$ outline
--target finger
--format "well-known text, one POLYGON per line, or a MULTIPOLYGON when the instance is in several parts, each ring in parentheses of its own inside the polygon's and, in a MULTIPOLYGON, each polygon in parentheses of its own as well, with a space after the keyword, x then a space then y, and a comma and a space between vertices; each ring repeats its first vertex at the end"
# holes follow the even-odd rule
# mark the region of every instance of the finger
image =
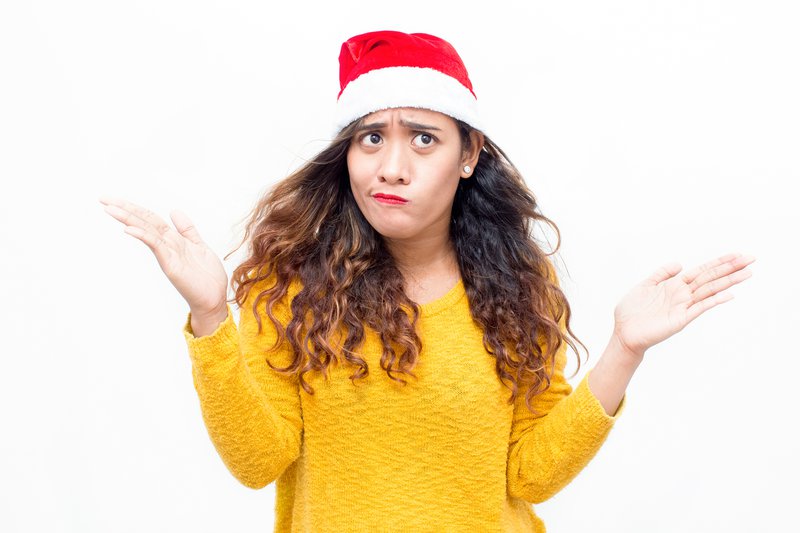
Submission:
POLYGON ((203 241, 193 223, 186 214, 179 210, 173 210, 170 214, 172 221, 179 233, 195 244, 201 244, 203 241))
POLYGON ((687 316, 688 322, 690 322, 709 309, 733 299, 734 295, 731 293, 719 293, 695 303, 687 309, 687 316))
POLYGON ((167 243, 161 235, 146 231, 136 226, 125 226, 124 231, 145 243, 157 257, 164 255, 169 251, 167 243))
POLYGON ((694 284, 693 289, 705 282, 699 279, 698 283, 694 283, 698 276, 715 268, 721 265, 723 265, 741 256, 739 253, 731 253, 719 257, 713 260, 709 261, 690 270, 683 274, 682 279, 683 282, 690 285, 694 284))
POLYGON ((650 276, 644 282, 653 285, 657 285, 667 279, 671 278, 682 270, 682 266, 676 262, 671 262, 660 267, 650 276))
POLYGON ((700 301, 723 291, 734 285, 739 283, 752 276, 752 271, 746 270, 738 270, 726 276, 708 281, 693 291, 692 296, 694 301, 700 301))
POLYGON ((709 282, 713 282, 733 273, 739 272, 754 261, 755 257, 748 255, 738 255, 731 260, 714 267, 701 272, 690 284, 690 288, 694 291, 702 287, 709 282))
POLYGON ((138 228, 146 232, 152 232, 160 235, 157 230, 153 226, 137 216, 129 212, 114 205, 109 204, 104 207, 104 210, 113 217, 123 223, 129 228, 134 227, 138 228))
POLYGON ((137 221, 138 217, 134 217, 131 213, 122 209, 117 206, 112 204, 109 204, 104 207, 104 211, 127 226, 139 225, 143 225, 145 221, 138 220, 137 221))
POLYGON ((123 200, 120 198, 108 195, 102 195, 98 197, 99 202, 105 205, 112 204, 116 204, 123 200))
POLYGON ((151 211, 131 202, 121 199, 114 199, 105 197, 109 202, 105 209, 116 218, 127 225, 133 225, 147 229, 151 229, 162 235, 171 230, 171 227, 160 217, 151 211))

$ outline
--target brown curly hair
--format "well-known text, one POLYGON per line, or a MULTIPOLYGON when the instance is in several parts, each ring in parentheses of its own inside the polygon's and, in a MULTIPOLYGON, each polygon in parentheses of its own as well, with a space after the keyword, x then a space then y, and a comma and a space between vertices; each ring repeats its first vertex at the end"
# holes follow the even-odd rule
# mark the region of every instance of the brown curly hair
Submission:
MULTIPOLYGON (((368 375, 367 363, 356 352, 365 339, 365 326, 376 331, 383 345, 381 365, 391 379, 407 384, 392 372, 418 377, 413 372, 422 343, 415 329, 420 309, 404 292, 403 278, 379 233, 370 225, 360 211, 350 189, 346 153, 363 118, 348 125, 323 150, 265 193, 249 214, 245 234, 237 249, 247 240, 249 257, 234 270, 230 284, 240 309, 248 299, 252 285, 267 280, 274 282, 251 300, 259 334, 263 327, 258 309, 262 304, 279 335, 272 349, 288 340, 295 358, 288 367, 279 368, 266 361, 276 371, 297 377, 305 392, 315 394, 302 375, 317 369, 327 378, 328 365, 342 357, 357 369, 350 377, 352 382, 368 375), (289 288, 296 281, 301 288, 290 302, 291 318, 285 326, 273 314, 273 306, 286 297, 289 288), (330 344, 336 333, 346 331, 345 341, 335 348, 330 344)), ((453 205, 450 232, 473 319, 484 330, 483 345, 495 357, 497 377, 511 390, 509 405, 515 401, 521 386, 527 387, 526 404, 532 413, 531 399, 548 388, 555 369, 556 354, 564 341, 578 354, 571 337, 586 349, 569 328, 571 311, 549 258, 560 246, 560 232, 555 224, 537 210, 537 201, 509 157, 486 135, 472 179, 459 181, 453 205), (554 228, 558 239, 554 252, 545 255, 532 235, 533 224, 540 219, 554 228)), ((456 119, 464 152, 471 147, 470 126, 456 119)))

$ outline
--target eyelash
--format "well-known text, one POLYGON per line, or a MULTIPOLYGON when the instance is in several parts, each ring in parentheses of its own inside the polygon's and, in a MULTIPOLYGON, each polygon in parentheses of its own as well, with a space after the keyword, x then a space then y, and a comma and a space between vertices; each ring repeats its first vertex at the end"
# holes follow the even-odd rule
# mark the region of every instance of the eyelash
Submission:
MULTIPOLYGON (((431 144, 419 146, 422 148, 426 148, 433 145, 434 143, 438 142, 438 138, 430 133, 422 131, 416 131, 415 138, 421 135, 425 135, 431 138, 433 142, 429 143, 431 144)), ((373 132, 368 132, 364 134, 360 137, 359 142, 363 143, 365 139, 372 135, 379 135, 381 134, 375 131, 371 131, 373 132)), ((367 145, 370 146, 376 146, 374 145, 367 145)))

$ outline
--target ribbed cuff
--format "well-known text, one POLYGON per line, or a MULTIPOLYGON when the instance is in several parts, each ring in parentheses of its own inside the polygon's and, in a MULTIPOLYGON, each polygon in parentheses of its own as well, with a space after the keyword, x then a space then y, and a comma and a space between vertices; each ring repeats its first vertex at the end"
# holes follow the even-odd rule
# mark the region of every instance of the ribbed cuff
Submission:
POLYGON ((236 363, 240 354, 238 330, 229 304, 226 304, 228 315, 225 320, 210 334, 200 337, 195 337, 191 325, 191 312, 187 313, 187 318, 182 329, 189 351, 193 363, 196 367, 206 369, 226 362, 230 365, 236 363))

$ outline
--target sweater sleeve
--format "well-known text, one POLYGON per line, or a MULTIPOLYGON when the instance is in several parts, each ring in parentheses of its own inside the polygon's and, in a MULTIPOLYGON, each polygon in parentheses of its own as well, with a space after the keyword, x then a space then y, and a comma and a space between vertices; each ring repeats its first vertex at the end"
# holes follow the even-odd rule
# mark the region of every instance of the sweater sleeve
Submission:
MULTIPOLYGON (((624 409, 627 401, 627 394, 624 395, 615 413, 609 416, 588 385, 589 370, 574 389, 565 379, 564 372, 567 360, 566 353, 568 345, 563 343, 556 353, 555 368, 548 390, 533 398, 531 403, 540 414, 534 417, 525 404, 524 390, 516 397, 509 446, 507 468, 508 495, 533 503, 540 503, 550 498, 572 481, 597 453, 624 409)), ((565 320, 562 316, 561 327, 565 332, 565 320)))
POLYGON ((239 328, 235 325, 229 304, 227 317, 212 334, 195 338, 191 326, 191 312, 187 317, 183 330, 192 364, 193 383, 198 395, 203 419, 211 440, 227 468, 243 485, 256 489, 264 487, 276 479, 300 454, 303 430, 298 380, 293 377, 286 377, 270 368, 266 361, 267 357, 277 367, 287 366, 291 360, 291 353, 285 342, 276 351, 268 352, 277 337, 274 326, 264 312, 261 316, 262 331, 259 335, 249 298, 240 311, 239 328))

